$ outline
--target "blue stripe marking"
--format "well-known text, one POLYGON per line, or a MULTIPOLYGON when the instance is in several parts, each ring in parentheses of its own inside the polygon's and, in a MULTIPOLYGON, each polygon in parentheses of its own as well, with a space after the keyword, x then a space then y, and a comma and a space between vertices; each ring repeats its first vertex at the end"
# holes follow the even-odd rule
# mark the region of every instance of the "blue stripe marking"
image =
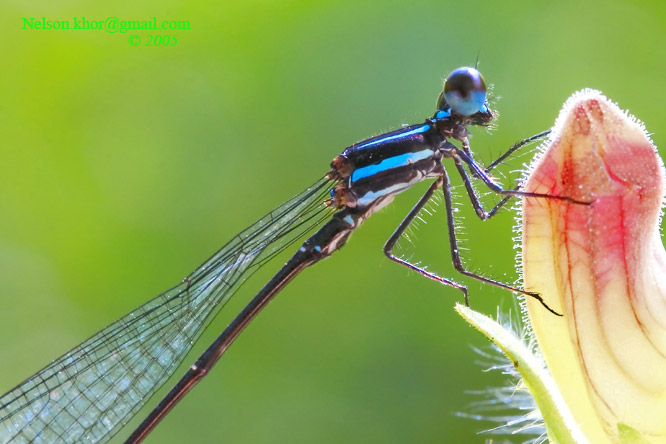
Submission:
POLYGON ((380 139, 366 143, 357 147, 357 149, 360 149, 371 146, 384 143, 391 140, 401 138, 403 137, 426 132, 430 129, 430 124, 424 124, 424 125, 413 130, 404 133, 400 133, 390 136, 384 137, 380 139))
POLYGON ((409 188, 410 185, 405 183, 400 183, 389 187, 379 190, 375 192, 369 192, 362 196, 358 201, 358 205, 361 207, 371 204, 379 198, 390 194, 399 192, 409 188))
POLYGON ((372 176, 382 171, 389 170, 398 167, 407 165, 434 156, 434 150, 426 149, 421 151, 402 154, 385 159, 377 164, 359 168, 352 173, 351 178, 352 183, 363 178, 372 176))

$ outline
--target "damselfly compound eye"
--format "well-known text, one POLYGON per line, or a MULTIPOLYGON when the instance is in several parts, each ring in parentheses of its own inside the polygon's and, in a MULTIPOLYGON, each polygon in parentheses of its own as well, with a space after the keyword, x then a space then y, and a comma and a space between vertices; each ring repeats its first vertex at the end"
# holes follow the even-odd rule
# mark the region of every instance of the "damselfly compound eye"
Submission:
POLYGON ((448 105, 452 111, 462 115, 469 116, 486 109, 486 85, 479 71, 473 68, 467 67, 455 69, 448 77, 445 82, 443 91, 438 100, 438 109, 441 110, 448 105))

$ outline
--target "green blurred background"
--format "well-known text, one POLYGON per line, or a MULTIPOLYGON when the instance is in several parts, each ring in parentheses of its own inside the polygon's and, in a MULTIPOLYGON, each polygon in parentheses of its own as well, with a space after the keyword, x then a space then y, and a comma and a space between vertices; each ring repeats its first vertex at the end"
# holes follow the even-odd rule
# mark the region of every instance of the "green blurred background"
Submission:
MULTIPOLYGON (((664 2, 577 1, 471 2, 248 1, 194 2, 167 0, 119 1, 113 7, 78 1, 68 3, 12 1, 0 5, 0 240, 0 392, 4 392, 97 330, 179 281, 233 235, 325 173, 331 159, 350 143, 430 116, 443 78, 455 67, 474 64, 480 52, 480 69, 500 99, 493 105, 501 114, 496 131, 475 130, 471 144, 485 164, 515 141, 550 127, 566 97, 582 87, 598 88, 646 123, 658 147, 666 145, 664 94, 666 15, 664 2), (22 31, 22 16, 53 19, 117 17, 122 20, 189 20, 192 29, 158 34, 178 34, 177 47, 131 47, 126 34, 97 31, 22 31)), ((477 432, 494 424, 456 417, 456 412, 481 413, 469 404, 480 399, 469 392, 503 384, 505 375, 486 372, 472 346, 485 347, 485 341, 451 310, 461 294, 417 276, 386 260, 380 251, 385 240, 425 189, 420 185, 367 222, 340 253, 296 278, 241 336, 210 375, 161 424, 147 442, 309 443, 370 442, 485 442, 477 432)), ((468 266, 511 283, 515 278, 511 210, 484 224, 474 220, 467 200, 458 192, 468 266)), ((442 207, 413 233, 414 246, 403 241, 401 251, 447 275, 452 275, 442 207)), ((177 374, 181 373, 280 264, 278 260, 255 275, 211 325, 177 374)), ((511 307, 512 294, 469 281, 473 307, 494 315, 497 306, 511 307)), ((506 166, 509 173, 530 156, 506 166)), ((128 436, 129 426, 115 440, 128 436)), ((134 32, 145 39, 150 31, 134 32)))

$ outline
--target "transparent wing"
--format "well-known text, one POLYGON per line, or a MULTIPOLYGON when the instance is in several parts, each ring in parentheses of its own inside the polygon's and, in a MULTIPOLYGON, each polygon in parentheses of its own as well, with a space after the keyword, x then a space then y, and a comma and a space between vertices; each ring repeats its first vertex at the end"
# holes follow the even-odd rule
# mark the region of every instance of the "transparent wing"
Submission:
POLYGON ((312 186, 294 197, 237 235, 181 283, 144 304, 91 337, 7 393, 0 397, 0 443, 95 443, 108 441, 140 409, 174 372, 203 330, 217 312, 247 278, 262 265, 328 217, 330 212, 323 203, 334 183, 322 178, 312 186))

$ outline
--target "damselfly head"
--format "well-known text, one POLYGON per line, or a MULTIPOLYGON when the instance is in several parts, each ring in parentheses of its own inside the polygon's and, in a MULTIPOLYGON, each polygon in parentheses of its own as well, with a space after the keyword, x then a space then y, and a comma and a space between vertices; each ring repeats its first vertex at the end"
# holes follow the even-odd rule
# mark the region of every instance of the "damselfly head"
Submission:
POLYGON ((443 90, 438 99, 437 104, 438 111, 448 111, 459 114, 463 116, 471 116, 478 113, 489 113, 487 101, 487 91, 485 82, 480 72, 474 68, 468 67, 463 67, 455 70, 446 78, 443 90))

